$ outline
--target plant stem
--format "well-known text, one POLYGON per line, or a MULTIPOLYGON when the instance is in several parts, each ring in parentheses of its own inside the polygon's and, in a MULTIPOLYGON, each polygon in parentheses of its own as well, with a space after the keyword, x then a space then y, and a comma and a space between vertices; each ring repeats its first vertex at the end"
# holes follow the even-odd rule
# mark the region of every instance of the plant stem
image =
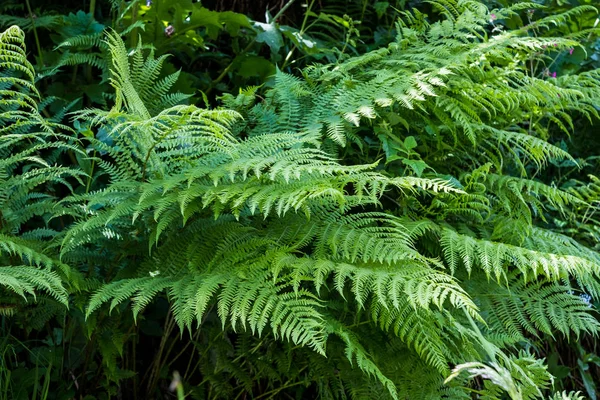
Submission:
POLYGON ((367 4, 370 2, 367 0, 363 0, 363 4, 361 14, 361 21, 364 20, 365 12, 366 12, 367 4))
POLYGON ((96 155, 96 150, 94 150, 94 153, 92 162, 90 170, 90 174, 86 185, 86 194, 88 193, 90 188, 91 182, 93 178, 93 174, 95 165, 96 155))
MULTIPOLYGON (((305 33, 306 25, 308 19, 309 13, 310 13, 315 2, 315 0, 312 0, 310 4, 309 4, 305 13, 303 21, 300 30, 300 36, 301 36, 305 33)), ((285 68, 293 53, 296 49, 298 45, 294 44, 293 48, 289 51, 287 55, 281 68, 282 70, 285 68)))
POLYGON ((153 365, 149 371, 148 386, 147 385, 148 394, 152 394, 156 388, 160 375, 160 370, 168 354, 162 354, 165 349, 166 343, 172 331, 175 326, 175 320, 172 314, 171 308, 169 310, 166 317, 164 330, 159 347, 159 348, 155 357, 153 365))
POLYGON ((208 95, 220 81, 224 79, 224 78, 231 69, 235 65, 237 60, 248 51, 255 42, 257 38, 253 38, 249 43, 242 51, 238 56, 233 59, 230 63, 222 72, 211 84, 211 86, 207 89, 206 94, 208 95))
POLYGON ((292 383, 288 383, 282 386, 262 394, 254 398, 256 400, 271 395, 270 398, 271 398, 279 392, 284 389, 285 389, 302 384, 306 384, 305 383, 304 381, 299 381, 292 383))
POLYGON ((495 354, 494 346, 483 336, 477 325, 471 316, 464 307, 462 310, 469 321, 474 331, 478 337, 481 345, 486 352, 490 359, 495 362, 496 361, 495 354))
POLYGON ((276 22, 279 17, 293 4, 295 0, 288 0, 288 1, 279 11, 273 18, 272 21, 275 22, 276 22))
MULTIPOLYGON (((233 67, 240 58, 242 56, 249 51, 251 47, 256 41, 256 36, 249 43, 242 51, 238 56, 234 58, 231 62, 222 72, 211 84, 211 86, 207 89, 206 93, 207 95, 213 90, 216 85, 222 81, 227 74, 233 67)), ((279 17, 293 4, 295 0, 289 0, 279 11, 273 18, 271 23, 274 24, 279 17)))
MULTIPOLYGON (((85 77, 88 83, 91 83, 92 79, 93 79, 92 74, 92 66, 88 64, 85 69, 85 77)), ((95 12, 96 4, 96 0, 91 0, 90 2, 89 13, 92 17, 93 20, 95 12)), ((75 78, 75 73, 74 76, 75 78)))
POLYGON ((42 65, 43 67, 44 63, 43 56, 37 31, 35 23, 33 16, 33 14, 29 0, 25 0, 27 8, 31 22, 37 49, 39 58, 42 65))
MULTIPOLYGON (((132 48, 134 48, 137 46, 138 34, 138 29, 136 28, 132 30, 131 34, 130 43, 132 48)), ((137 3, 132 7, 131 23, 134 24, 136 23, 138 11, 138 5, 137 3)))

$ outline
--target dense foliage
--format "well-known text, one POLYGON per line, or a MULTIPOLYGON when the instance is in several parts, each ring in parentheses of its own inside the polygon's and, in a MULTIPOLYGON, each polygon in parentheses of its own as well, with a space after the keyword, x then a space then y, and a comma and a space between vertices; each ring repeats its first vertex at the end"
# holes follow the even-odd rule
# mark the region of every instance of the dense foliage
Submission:
POLYGON ((189 0, 92 3, 86 11, 49 9, 7 4, 0 19, 0 153, 0 399, 206 398, 445 399, 577 399, 597 396, 599 356, 595 355, 600 287, 598 212, 600 187, 594 131, 600 103, 598 11, 584 1, 577 5, 440 0, 422 4, 355 1, 307 2, 305 10, 290 0, 258 22, 243 14, 189 0))

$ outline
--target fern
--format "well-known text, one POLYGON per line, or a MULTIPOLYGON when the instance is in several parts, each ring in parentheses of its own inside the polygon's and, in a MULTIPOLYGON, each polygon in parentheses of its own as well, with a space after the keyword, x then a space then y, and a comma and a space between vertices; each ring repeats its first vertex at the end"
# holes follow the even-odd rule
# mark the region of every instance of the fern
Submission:
MULTIPOLYGON (((448 366, 486 355, 500 358, 507 370, 495 369, 510 392, 528 399, 541 395, 549 380, 539 361, 526 355, 515 357, 505 354, 505 347, 528 341, 531 336, 597 334, 598 323, 582 300, 571 293, 580 289, 598 296, 598 256, 568 239, 557 242, 539 226, 555 212, 573 218, 586 201, 580 194, 563 191, 528 177, 530 171, 558 158, 571 159, 569 154, 546 141, 547 131, 541 124, 522 128, 519 121, 547 119, 559 129, 570 125, 569 111, 595 114, 589 95, 569 83, 530 76, 526 66, 512 63, 515 56, 542 50, 551 41, 503 31, 491 40, 483 26, 489 19, 488 10, 471 2, 436 2, 451 23, 442 21, 414 28, 419 16, 407 14, 398 24, 398 39, 388 47, 332 66, 306 68, 301 79, 278 72, 264 103, 251 106, 256 90, 224 98, 225 104, 241 110, 207 110, 164 102, 178 75, 169 76, 151 87, 159 75, 163 58, 144 57, 142 44, 129 54, 117 35, 110 32, 106 43, 112 57, 111 81, 118 95, 111 111, 89 109, 76 117, 93 128, 109 132, 113 145, 91 139, 91 145, 105 155, 99 163, 112 180, 107 188, 67 198, 61 204, 77 221, 62 238, 63 260, 78 260, 78 253, 128 243, 151 250, 138 266, 125 264, 125 277, 103 285, 89 301, 88 318, 107 303, 111 309, 130 301, 136 318, 159 295, 169 298, 175 323, 192 333, 215 312, 223 329, 291 342, 329 356, 336 338, 341 339, 347 360, 376 381, 378 390, 369 385, 347 388, 353 394, 385 391, 394 399, 404 382, 389 365, 380 348, 362 346, 359 332, 398 341, 404 352, 420 360, 438 394, 444 391, 440 376, 449 374, 448 366), (420 156, 437 172, 420 177, 397 173, 392 158, 382 167, 365 152, 364 163, 339 163, 334 146, 371 146, 366 123, 376 126, 380 135, 399 145, 385 152, 398 158, 420 156), (433 134, 409 148, 399 138, 411 130, 429 129, 433 134), (457 161, 439 160, 429 154, 435 146, 453 152, 457 161), (391 212, 373 211, 384 204, 398 206, 391 212), (357 315, 350 320, 340 307, 351 309, 357 315)), ((574 45, 569 39, 555 39, 560 48, 574 45)))
MULTIPOLYGON (((91 292, 85 312, 88 326, 130 308, 136 323, 157 303, 168 302, 164 339, 176 328, 190 334, 202 380, 194 395, 227 398, 281 396, 293 387, 300 395, 327 398, 467 398, 477 389, 490 398, 501 398, 503 389, 516 400, 545 397, 552 380, 539 354, 526 353, 538 340, 595 336, 600 327, 593 309, 578 293, 599 297, 600 261, 592 235, 582 240, 572 227, 591 225, 597 205, 597 183, 563 191, 539 172, 559 159, 575 162, 569 153, 548 140, 554 132, 572 132, 574 116, 596 119, 598 81, 593 73, 551 78, 537 68, 545 62, 550 47, 564 50, 577 45, 576 39, 531 36, 528 31, 549 26, 546 18, 527 28, 510 30, 491 24, 491 12, 478 1, 431 1, 438 16, 431 21, 418 11, 403 12, 396 25, 396 39, 386 47, 327 65, 310 66, 297 77, 278 70, 271 86, 223 96, 223 108, 203 109, 189 103, 189 96, 172 92, 180 73, 162 74, 166 58, 139 42, 129 49, 116 31, 70 38, 60 48, 100 47, 99 54, 67 53, 63 65, 87 62, 105 71, 115 94, 105 96, 111 107, 86 109, 73 113, 73 123, 86 138, 75 141, 71 128, 40 116, 33 67, 24 60, 23 31, 12 27, 1 36, 0 59, 8 71, 2 74, 0 192, 2 215, 0 284, 26 299, 46 294, 50 301, 67 302, 69 291, 84 287, 91 292), (63 153, 77 153, 90 174, 62 165, 63 153), (75 270, 98 276, 102 282, 81 280, 75 270), (551 222, 563 218, 568 229, 555 229, 551 222), (473 384, 461 372, 480 379, 473 384)), ((105 326, 99 339, 111 380, 123 372, 114 367, 125 338, 106 339, 113 327, 105 326)), ((559 24, 592 9, 581 6, 553 19, 559 24)), ((494 15, 515 15, 522 7, 494 11, 494 15)), ((150 388, 161 374, 154 367, 148 378, 150 388)))
POLYGON ((53 214, 54 198, 35 189, 41 186, 64 185, 71 187, 69 180, 82 184, 83 173, 72 168, 49 165, 43 156, 44 152, 80 151, 75 147, 69 144, 65 135, 54 131, 62 128, 44 120, 38 111, 39 94, 34 84, 35 73, 32 65, 27 61, 23 31, 14 25, 0 34, 0 61, 2 68, 0 79, 2 98, 0 102, 0 153, 2 157, 0 164, 0 240, 1 286, 23 297, 26 302, 31 295, 36 300, 38 292, 44 293, 67 305, 68 294, 65 284, 71 274, 70 268, 46 253, 41 240, 19 238, 17 234, 24 224, 35 217, 47 217, 53 214))

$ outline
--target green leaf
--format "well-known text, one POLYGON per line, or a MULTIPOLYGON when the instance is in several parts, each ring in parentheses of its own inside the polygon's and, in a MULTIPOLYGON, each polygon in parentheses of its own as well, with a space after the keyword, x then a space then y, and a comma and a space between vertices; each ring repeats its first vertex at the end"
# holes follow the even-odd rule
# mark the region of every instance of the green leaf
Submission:
POLYGON ((76 36, 84 35, 88 35, 101 32, 104 30, 105 26, 96 21, 93 16, 80 10, 76 14, 72 13, 64 17, 63 22, 58 30, 63 39, 69 39, 76 36))
POLYGON ((389 2, 374 2, 373 7, 378 17, 378 18, 382 18, 385 14, 390 6, 389 2))
POLYGON ((425 169, 429 167, 428 164, 421 160, 412 160, 404 158, 402 158, 402 163, 410 167, 417 176, 420 177, 425 169))
POLYGON ((306 33, 302 34, 299 30, 288 26, 280 26, 279 28, 282 33, 286 37, 304 53, 307 54, 314 54, 319 53, 322 49, 315 40, 309 37, 306 33))
MULTIPOLYGON (((191 13, 189 22, 189 26, 201 26, 205 27, 209 37, 215 40, 222 28, 221 19, 220 21, 221 16, 220 13, 216 12, 200 6, 200 3, 196 3, 194 8, 191 13)), ((187 10, 182 11, 182 15, 187 14, 187 10)))
POLYGON ((284 44, 282 36, 276 24, 273 22, 269 24, 257 22, 254 22, 254 27, 257 32, 256 41, 260 43, 264 43, 268 45, 273 53, 277 53, 284 44))
POLYGON ((407 150, 411 150, 417 147, 417 143, 415 138, 413 137, 415 136, 409 136, 405 138, 404 142, 404 146, 407 150))
POLYGON ((275 66, 269 61, 262 57, 258 56, 247 56, 241 61, 238 71, 239 75, 245 78, 254 77, 258 77, 262 80, 264 80, 275 73, 275 66))
POLYGON ((583 383, 588 395, 591 400, 597 400, 596 392, 596 384, 594 383, 594 379, 591 375, 589 371, 589 366, 581 360, 578 360, 579 371, 582 378, 583 383))
POLYGON ((230 11, 219 12, 219 19, 221 23, 225 25, 225 29, 226 29, 230 36, 234 37, 238 36, 241 28, 253 28, 250 20, 247 16, 243 14, 230 11))

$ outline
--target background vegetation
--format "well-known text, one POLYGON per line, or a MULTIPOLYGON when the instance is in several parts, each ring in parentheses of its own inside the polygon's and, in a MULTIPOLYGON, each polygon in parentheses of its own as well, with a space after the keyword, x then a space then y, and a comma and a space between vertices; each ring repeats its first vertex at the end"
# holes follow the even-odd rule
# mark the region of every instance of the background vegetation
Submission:
POLYGON ((0 3, 0 381, 0 399, 267 399, 271 398, 376 399, 535 399, 596 399, 600 391, 600 354, 596 342, 600 293, 599 169, 600 49, 598 11, 591 0, 534 2, 454 0, 420 1, 311 0, 283 1, 103 0, 50 2, 28 0, 0 3))

